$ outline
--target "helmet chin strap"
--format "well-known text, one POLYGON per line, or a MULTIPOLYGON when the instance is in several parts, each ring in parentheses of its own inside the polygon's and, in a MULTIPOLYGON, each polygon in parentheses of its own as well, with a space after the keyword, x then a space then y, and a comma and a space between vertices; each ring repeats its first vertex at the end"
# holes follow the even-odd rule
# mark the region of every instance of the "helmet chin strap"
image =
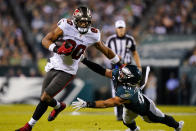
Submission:
POLYGON ((83 34, 88 32, 88 28, 83 28, 79 27, 77 28, 80 33, 83 34))

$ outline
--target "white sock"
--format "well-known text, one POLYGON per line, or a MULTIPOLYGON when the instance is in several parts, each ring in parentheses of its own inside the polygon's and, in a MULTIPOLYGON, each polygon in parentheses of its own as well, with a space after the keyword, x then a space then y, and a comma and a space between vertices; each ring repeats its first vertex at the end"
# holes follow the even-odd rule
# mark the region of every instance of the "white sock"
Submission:
POLYGON ((37 120, 34 120, 32 117, 29 122, 28 122, 30 126, 31 124, 32 127, 36 124, 37 120))
POLYGON ((53 108, 55 109, 59 109, 61 105, 60 102, 59 103, 56 99, 57 103, 57 105, 53 108))

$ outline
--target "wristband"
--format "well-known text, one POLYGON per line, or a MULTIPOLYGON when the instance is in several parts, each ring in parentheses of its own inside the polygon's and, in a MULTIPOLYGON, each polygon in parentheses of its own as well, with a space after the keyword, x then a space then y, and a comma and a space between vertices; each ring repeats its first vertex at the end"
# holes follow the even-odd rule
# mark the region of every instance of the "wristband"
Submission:
POLYGON ((96 105, 95 101, 91 102, 87 102, 87 107, 94 108, 96 107, 96 105))
POLYGON ((55 47, 56 47, 56 44, 54 43, 52 43, 49 47, 48 49, 53 52, 55 47))
POLYGON ((111 63, 115 64, 121 60, 119 59, 118 55, 115 55, 115 58, 114 56, 111 60, 110 58, 111 62, 111 63))

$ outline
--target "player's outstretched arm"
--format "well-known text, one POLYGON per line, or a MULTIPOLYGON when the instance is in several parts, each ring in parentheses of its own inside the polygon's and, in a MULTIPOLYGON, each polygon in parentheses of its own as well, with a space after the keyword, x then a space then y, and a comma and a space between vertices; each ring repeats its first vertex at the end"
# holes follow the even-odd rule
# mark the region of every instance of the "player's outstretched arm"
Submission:
POLYGON ((108 78, 112 78, 112 70, 103 68, 103 67, 91 61, 87 60, 87 58, 84 58, 81 62, 84 64, 93 71, 101 75, 108 77, 108 78))
POLYGON ((116 54, 109 48, 104 45, 103 42, 100 41, 94 44, 96 48, 102 52, 108 59, 110 59, 113 64, 116 64, 120 66, 123 64, 120 63, 120 59, 118 55, 116 54))
POLYGON ((105 108, 117 106, 122 105, 122 104, 127 102, 127 101, 121 98, 116 96, 116 97, 105 100, 95 101, 91 102, 87 102, 79 98, 76 99, 79 101, 76 101, 72 102, 72 106, 75 106, 72 108, 76 108, 74 109, 79 110, 81 108, 105 108))
POLYGON ((113 107, 121 105, 127 101, 121 98, 116 96, 116 97, 111 98, 106 100, 95 101, 95 107, 93 108, 102 108, 113 107))

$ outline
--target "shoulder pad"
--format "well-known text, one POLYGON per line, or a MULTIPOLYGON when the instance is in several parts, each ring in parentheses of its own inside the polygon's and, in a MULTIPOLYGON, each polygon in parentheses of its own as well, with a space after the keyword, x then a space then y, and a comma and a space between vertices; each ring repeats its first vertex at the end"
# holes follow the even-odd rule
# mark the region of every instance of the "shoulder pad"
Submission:
POLYGON ((92 43, 95 43, 101 40, 101 35, 99 29, 97 29, 93 27, 91 27, 89 32, 90 34, 90 36, 92 43))
POLYGON ((57 26, 63 30, 67 27, 70 26, 74 25, 73 24, 72 20, 64 18, 60 20, 57 24, 57 26))
POLYGON ((60 29, 64 30, 64 27, 65 29, 67 19, 64 18, 60 20, 57 24, 57 25, 60 29))

